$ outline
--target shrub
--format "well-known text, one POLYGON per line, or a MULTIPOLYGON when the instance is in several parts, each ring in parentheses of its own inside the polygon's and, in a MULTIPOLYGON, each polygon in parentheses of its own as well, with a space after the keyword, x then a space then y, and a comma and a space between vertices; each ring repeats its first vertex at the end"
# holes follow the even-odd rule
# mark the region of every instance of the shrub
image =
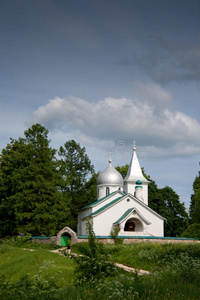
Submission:
POLYGON ((112 276, 116 274, 117 268, 113 265, 115 264, 105 261, 106 260, 105 253, 103 248, 103 244, 96 241, 95 235, 92 226, 92 225, 88 220, 87 224, 88 238, 88 246, 87 253, 88 251, 88 256, 72 256, 76 264, 75 273, 76 283, 78 284, 82 284, 86 282, 93 282, 98 281, 104 277, 112 276))
POLYGON ((114 240, 114 243, 117 244, 123 244, 123 239, 119 238, 118 235, 120 230, 119 227, 114 227, 114 229, 115 230, 111 231, 111 235, 114 240))
POLYGON ((184 237, 191 238, 200 239, 200 224, 196 223, 189 225, 187 229, 183 232, 181 236, 184 237))

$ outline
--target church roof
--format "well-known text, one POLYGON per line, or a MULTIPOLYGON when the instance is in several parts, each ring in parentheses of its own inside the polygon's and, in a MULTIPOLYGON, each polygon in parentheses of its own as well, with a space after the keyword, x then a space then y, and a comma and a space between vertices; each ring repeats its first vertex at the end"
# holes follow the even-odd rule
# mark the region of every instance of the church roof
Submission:
POLYGON ((115 222, 113 223, 116 224, 117 224, 123 221, 134 209, 135 208, 131 208, 129 209, 115 222))
POLYGON ((121 174, 113 167, 111 163, 111 158, 109 161, 109 164, 107 168, 99 174, 97 181, 97 185, 110 185, 123 186, 123 178, 121 174))
POLYGON ((143 182, 150 182, 143 176, 142 171, 137 157, 136 150, 135 143, 134 143, 132 156, 128 171, 126 176, 124 180, 125 181, 135 181, 135 182, 139 180, 143 182))
MULTIPOLYGON (((128 196, 133 199, 139 203, 143 206, 147 208, 146 209, 150 211, 154 214, 160 218, 164 220, 166 220, 167 219, 163 217, 156 212, 147 205, 144 202, 130 194, 124 194, 120 197, 118 197, 105 205, 92 213, 91 213, 82 219, 86 219, 86 218, 95 216, 101 213, 108 208, 114 205, 119 201, 121 201, 124 197, 128 196)), ((101 202, 99 201, 105 198, 103 198, 97 201, 95 202, 101 202)), ((95 201, 93 204, 94 205, 95 201)), ((135 209, 136 211, 136 208, 135 209)), ((138 210, 137 211, 138 213, 138 210)))
POLYGON ((86 206, 80 209, 81 210, 91 207, 92 207, 98 204, 108 198, 114 194, 121 192, 119 191, 115 191, 102 198, 93 202, 86 206))
POLYGON ((129 209, 115 222, 112 224, 117 224, 121 223, 124 219, 134 211, 138 213, 136 214, 142 219, 143 219, 144 222, 149 225, 150 224, 151 224, 148 220, 144 218, 140 212, 135 208, 131 208, 129 209))
POLYGON ((94 216, 100 213, 117 202, 119 202, 117 201, 124 197, 124 195, 122 196, 117 198, 113 200, 99 209, 92 213, 87 216, 86 218, 89 217, 94 216))

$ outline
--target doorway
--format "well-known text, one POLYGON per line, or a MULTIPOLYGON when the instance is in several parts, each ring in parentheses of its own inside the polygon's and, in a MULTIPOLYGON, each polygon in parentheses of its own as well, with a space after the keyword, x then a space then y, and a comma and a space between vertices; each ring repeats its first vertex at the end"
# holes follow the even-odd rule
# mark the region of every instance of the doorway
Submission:
POLYGON ((124 230, 125 231, 135 231, 135 223, 133 221, 129 220, 128 220, 125 225, 124 230))

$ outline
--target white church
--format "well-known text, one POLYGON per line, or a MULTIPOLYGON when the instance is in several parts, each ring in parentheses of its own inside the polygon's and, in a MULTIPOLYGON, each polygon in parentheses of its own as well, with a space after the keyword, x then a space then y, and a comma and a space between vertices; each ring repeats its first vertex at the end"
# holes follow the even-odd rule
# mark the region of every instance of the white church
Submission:
POLYGON ((119 237, 153 237, 164 237, 164 221, 167 220, 153 210, 148 205, 148 185, 150 182, 144 177, 137 157, 135 145, 134 143, 132 157, 127 174, 124 180, 119 172, 112 166, 110 157, 108 167, 99 174, 97 182, 97 200, 83 208, 79 211, 78 218, 78 226, 77 230, 78 236, 87 236, 86 225, 88 218, 92 223, 94 232, 96 237, 110 237, 115 227, 119 227, 119 237))

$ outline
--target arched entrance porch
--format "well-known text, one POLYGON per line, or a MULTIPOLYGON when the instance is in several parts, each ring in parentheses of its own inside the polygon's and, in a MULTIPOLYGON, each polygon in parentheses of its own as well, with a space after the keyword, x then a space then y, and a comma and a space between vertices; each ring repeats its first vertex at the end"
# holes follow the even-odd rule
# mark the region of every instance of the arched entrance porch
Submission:
POLYGON ((77 244, 77 235, 72 229, 68 227, 64 227, 57 235, 57 239, 56 244, 62 246, 67 246, 67 244, 70 237, 71 240, 71 245, 75 244, 76 242, 77 244))
POLYGON ((139 219, 135 218, 131 218, 127 220, 124 227, 124 233, 125 231, 127 232, 131 232, 129 231, 136 232, 142 232, 144 229, 142 222, 139 219))

